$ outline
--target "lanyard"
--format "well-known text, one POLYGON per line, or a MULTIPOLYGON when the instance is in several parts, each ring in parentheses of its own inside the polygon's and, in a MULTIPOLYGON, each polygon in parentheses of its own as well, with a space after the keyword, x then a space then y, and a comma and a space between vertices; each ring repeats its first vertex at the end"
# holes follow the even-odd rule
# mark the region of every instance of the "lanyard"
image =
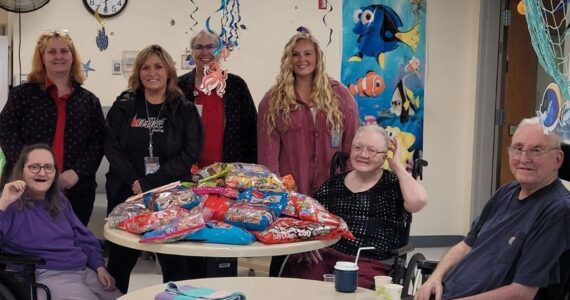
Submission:
POLYGON ((151 122, 149 112, 148 106, 148 102, 145 98, 145 102, 147 117, 147 119, 150 125, 149 127, 148 125, 149 131, 149 156, 153 158, 153 137, 154 129, 156 128, 159 121, 160 117, 164 104, 164 101, 162 104, 157 117, 156 118, 154 122, 151 122))

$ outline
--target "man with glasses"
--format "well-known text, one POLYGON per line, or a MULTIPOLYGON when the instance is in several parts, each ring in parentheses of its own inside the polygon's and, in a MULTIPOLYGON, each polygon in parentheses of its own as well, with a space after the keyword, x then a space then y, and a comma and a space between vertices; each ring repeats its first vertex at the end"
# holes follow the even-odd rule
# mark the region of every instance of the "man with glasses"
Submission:
POLYGON ((558 178, 558 171, 564 159, 560 146, 559 137, 552 133, 546 135, 537 117, 523 120, 514 134, 508 151, 510 168, 516 180, 503 186, 493 195, 484 208, 481 214, 473 223, 470 231, 463 241, 451 248, 444 256, 431 276, 420 289, 414 299, 428 299, 433 295, 438 299, 453 299, 467 297, 466 299, 533 299, 539 289, 558 282, 559 267, 558 260, 562 253, 570 247, 569 227, 570 212, 570 193, 558 178))

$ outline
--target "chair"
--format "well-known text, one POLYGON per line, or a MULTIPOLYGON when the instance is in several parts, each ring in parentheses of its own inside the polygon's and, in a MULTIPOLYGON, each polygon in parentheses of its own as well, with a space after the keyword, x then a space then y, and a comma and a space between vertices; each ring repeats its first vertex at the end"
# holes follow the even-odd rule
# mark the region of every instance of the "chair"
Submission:
MULTIPOLYGON (((540 288, 535 297, 535 300, 570 300, 570 250, 566 250, 559 258, 560 270, 560 283, 556 284, 552 284, 544 288, 540 288)), ((424 260, 417 263, 418 268, 421 272, 421 276, 418 277, 414 284, 414 287, 418 287, 422 283, 430 276, 437 266, 438 261, 428 261, 424 260)), ((564 158, 563 163, 558 173, 559 178, 570 182, 570 144, 562 143, 561 148, 564 153, 564 158)), ((412 284, 411 281, 408 285, 412 284)))
MULTIPOLYGON (((394 283, 403 285, 402 293, 402 297, 408 294, 411 283, 416 281, 417 271, 417 262, 425 261, 425 257, 422 253, 417 253, 412 256, 406 267, 407 254, 415 249, 414 245, 409 242, 410 231, 412 219, 412 214, 404 210, 402 217, 405 221, 404 223, 405 228, 402 235, 402 242, 397 249, 392 250, 391 253, 393 257, 392 267, 388 275, 392 277, 394 283)), ((346 171, 347 165, 348 153, 339 151, 334 154, 331 161, 330 176, 346 171)), ((428 166, 428 161, 419 158, 414 161, 412 169, 412 177, 415 179, 419 178, 423 180, 423 167, 428 166)))
POLYGON ((37 289, 39 288, 44 291, 48 300, 52 298, 48 287, 40 283, 37 283, 35 275, 37 266, 46 263, 42 258, 8 254, 2 253, 0 256, 0 300, 22 300, 26 299, 37 300, 37 289), (17 271, 7 270, 6 265, 21 267, 21 270, 17 271))

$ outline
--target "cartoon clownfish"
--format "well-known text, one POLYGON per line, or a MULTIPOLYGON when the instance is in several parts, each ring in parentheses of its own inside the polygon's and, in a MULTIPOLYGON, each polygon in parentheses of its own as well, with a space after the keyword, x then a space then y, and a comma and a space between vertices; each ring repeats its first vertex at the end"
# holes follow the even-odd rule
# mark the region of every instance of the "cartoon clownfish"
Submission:
POLYGON ((348 59, 352 62, 361 61, 363 56, 368 56, 376 58, 381 68, 384 68, 384 53, 389 52, 397 48, 400 43, 404 43, 413 51, 415 51, 419 42, 419 24, 414 25, 408 32, 401 32, 398 28, 403 26, 402 20, 399 16, 392 8, 382 5, 370 5, 356 10, 354 13, 354 19, 355 25, 352 31, 358 35, 357 46, 359 51, 348 59))
POLYGON ((365 77, 358 78, 356 84, 349 84, 348 88, 352 95, 356 97, 357 93, 360 97, 376 97, 384 91, 385 87, 385 82, 382 76, 371 70, 366 73, 365 77))

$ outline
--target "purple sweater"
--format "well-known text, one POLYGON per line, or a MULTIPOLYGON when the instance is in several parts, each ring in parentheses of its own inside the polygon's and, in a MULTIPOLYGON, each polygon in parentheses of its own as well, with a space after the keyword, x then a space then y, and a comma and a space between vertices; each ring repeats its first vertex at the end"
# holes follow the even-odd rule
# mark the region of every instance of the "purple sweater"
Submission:
POLYGON ((14 202, 4 211, 0 211, 0 248, 7 253, 31 255, 44 258, 47 262, 39 268, 54 270, 76 270, 88 267, 94 270, 105 264, 101 253, 100 244, 94 235, 78 220, 65 196, 61 193, 63 208, 54 220, 49 214, 47 201, 43 200, 36 203, 34 207, 19 209, 19 201, 14 202))

